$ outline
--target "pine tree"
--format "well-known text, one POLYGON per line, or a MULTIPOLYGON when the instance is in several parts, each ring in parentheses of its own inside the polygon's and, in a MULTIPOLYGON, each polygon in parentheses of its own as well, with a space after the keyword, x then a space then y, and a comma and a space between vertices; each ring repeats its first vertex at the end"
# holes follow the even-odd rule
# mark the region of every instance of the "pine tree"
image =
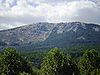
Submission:
POLYGON ((0 75, 19 75, 19 71, 20 72, 22 73, 23 71, 27 73, 32 74, 32 69, 28 62, 29 61, 27 61, 15 51, 17 50, 13 48, 6 48, 2 54, 1 56, 0 54, 1 59, 0 57, 0 75))
POLYGON ((58 50, 58 48, 53 48, 55 49, 51 49, 50 52, 49 51, 46 57, 45 57, 41 66, 41 73, 40 71, 41 75, 77 75, 77 68, 74 62, 73 63, 70 56, 67 56, 63 54, 63 53, 58 50))
POLYGON ((100 75, 100 57, 97 51, 93 49, 94 50, 86 50, 86 52, 85 52, 80 60, 79 65, 78 65, 80 70, 80 74, 83 75, 100 75))

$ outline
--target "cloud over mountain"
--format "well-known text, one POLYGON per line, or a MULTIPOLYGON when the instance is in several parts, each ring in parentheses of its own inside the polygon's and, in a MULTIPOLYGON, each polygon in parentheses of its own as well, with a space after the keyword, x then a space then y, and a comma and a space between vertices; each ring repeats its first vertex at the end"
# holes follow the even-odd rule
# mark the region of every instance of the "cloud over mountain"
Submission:
POLYGON ((0 29, 4 29, 9 28, 16 27, 20 25, 30 24, 34 22, 44 22, 42 21, 51 22, 66 22, 64 21, 68 22, 77 21, 87 22, 91 22, 100 24, 100 20, 99 22, 100 16, 100 1, 98 0, 0 0, 0 29), (4 26, 5 25, 7 26, 4 26))

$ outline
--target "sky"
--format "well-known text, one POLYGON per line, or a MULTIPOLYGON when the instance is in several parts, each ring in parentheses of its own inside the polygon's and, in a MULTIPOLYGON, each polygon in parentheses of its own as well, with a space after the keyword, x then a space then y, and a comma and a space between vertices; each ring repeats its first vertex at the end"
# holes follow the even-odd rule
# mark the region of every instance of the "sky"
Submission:
POLYGON ((48 22, 52 23, 67 22, 76 22, 74 21, 80 22, 84 22, 100 24, 100 0, 0 0, 0 30, 12 28, 17 27, 24 25, 30 24, 38 22, 48 22))

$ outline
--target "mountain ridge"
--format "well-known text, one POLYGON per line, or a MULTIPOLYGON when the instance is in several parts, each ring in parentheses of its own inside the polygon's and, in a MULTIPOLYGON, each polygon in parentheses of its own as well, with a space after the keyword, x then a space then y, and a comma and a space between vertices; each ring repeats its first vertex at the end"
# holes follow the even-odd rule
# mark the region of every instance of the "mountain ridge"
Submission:
POLYGON ((73 45, 80 44, 80 45, 83 44, 88 45, 86 44, 93 45, 95 44, 100 45, 100 26, 95 24, 91 24, 87 23, 79 22, 61 23, 55 23, 39 22, 41 23, 37 23, 28 25, 15 28, 6 30, 0 31, 0 46, 5 46, 3 47, 9 46, 18 47, 22 46, 24 48, 25 46, 30 48, 31 46, 34 50, 34 48, 42 47, 41 48, 49 47, 50 48, 55 47, 59 47, 63 48, 69 46, 73 44, 73 45))
POLYGON ((82 22, 62 22, 56 23, 44 22, 36 22, 38 23, 27 24, 13 28, 6 29, 2 30, 0 30, 0 32, 11 30, 23 27, 32 25, 42 23, 46 23, 53 24, 66 23, 84 23, 89 24, 93 24, 98 26, 99 25, 100 26, 99 24, 94 23, 82 22))

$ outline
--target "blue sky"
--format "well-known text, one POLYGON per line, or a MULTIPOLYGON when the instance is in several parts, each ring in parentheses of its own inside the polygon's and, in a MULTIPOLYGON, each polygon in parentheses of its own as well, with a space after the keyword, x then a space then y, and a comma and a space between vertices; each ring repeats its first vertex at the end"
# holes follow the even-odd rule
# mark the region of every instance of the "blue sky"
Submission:
POLYGON ((0 30, 5 29, 7 29, 16 27, 28 24, 30 24, 38 22, 50 22, 54 23, 63 22, 70 22, 77 21, 84 22, 95 23, 100 24, 100 0, 0 0, 0 30))

